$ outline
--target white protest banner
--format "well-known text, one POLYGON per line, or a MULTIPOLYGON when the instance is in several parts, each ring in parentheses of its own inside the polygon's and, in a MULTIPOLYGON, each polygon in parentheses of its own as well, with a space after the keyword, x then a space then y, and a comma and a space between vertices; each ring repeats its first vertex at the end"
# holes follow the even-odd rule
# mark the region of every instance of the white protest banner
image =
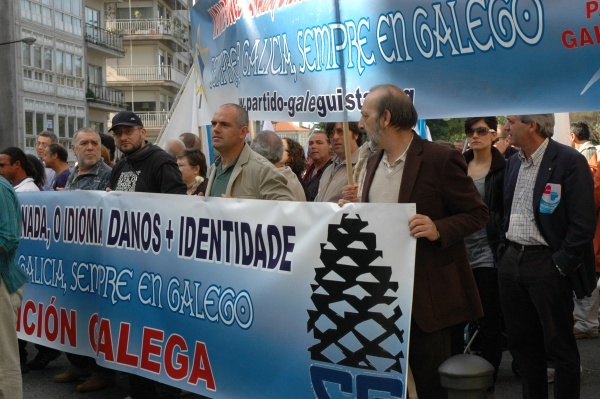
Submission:
POLYGON ((405 389, 416 241, 409 236, 407 219, 416 212, 413 204, 353 204, 342 208, 328 203, 294 203, 137 193, 79 191, 75 192, 20 193, 23 227, 17 262, 30 275, 18 320, 19 337, 69 352, 95 357, 102 366, 140 375, 213 398, 312 398, 341 397, 352 392, 359 399, 371 392, 386 392, 394 397, 405 398, 405 389))

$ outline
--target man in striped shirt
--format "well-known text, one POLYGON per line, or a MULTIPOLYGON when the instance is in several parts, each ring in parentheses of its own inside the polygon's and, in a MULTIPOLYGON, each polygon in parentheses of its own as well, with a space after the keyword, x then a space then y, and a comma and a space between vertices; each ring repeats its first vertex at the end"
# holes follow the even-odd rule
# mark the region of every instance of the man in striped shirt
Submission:
POLYGON ((573 290, 579 298, 589 296, 596 284, 592 241, 595 228, 595 208, 592 177, 586 159, 576 150, 552 140, 554 121, 554 114, 508 115, 504 131, 512 136, 514 145, 521 148, 518 154, 507 161, 504 187, 506 247, 498 268, 500 294, 510 350, 522 377, 523 398, 548 398, 547 360, 552 359, 555 369, 554 399, 578 399, 580 395, 580 358, 573 331, 573 290))

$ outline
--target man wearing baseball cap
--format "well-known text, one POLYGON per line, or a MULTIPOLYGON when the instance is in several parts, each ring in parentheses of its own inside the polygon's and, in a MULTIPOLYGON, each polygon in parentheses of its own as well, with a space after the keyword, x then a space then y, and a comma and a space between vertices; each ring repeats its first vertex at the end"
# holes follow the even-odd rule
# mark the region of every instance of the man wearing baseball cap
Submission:
MULTIPOLYGON (((116 146, 124 155, 111 171, 109 186, 111 190, 121 191, 159 193, 186 194, 187 189, 175 159, 159 147, 145 140, 146 136, 146 131, 139 116, 130 111, 121 111, 113 117, 110 131, 114 137, 116 146)), ((168 398, 179 396, 181 390, 131 373, 129 376, 130 398, 145 398, 149 397, 168 398)))
POLYGON ((146 131, 139 116, 130 111, 121 111, 113 117, 110 131, 114 137, 116 146, 125 155, 113 168, 110 178, 110 189, 117 191, 186 194, 186 186, 183 182, 181 173, 174 159, 159 147, 146 141, 146 131))

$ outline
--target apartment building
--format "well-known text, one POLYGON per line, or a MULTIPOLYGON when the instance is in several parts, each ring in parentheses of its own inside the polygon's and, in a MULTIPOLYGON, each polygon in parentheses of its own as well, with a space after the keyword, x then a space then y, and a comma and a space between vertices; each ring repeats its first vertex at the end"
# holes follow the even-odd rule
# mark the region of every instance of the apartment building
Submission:
POLYGON ((53 131, 65 147, 69 148, 71 138, 80 127, 89 126, 100 132, 107 132, 112 114, 124 109, 131 109, 141 114, 151 138, 157 134, 165 121, 167 113, 189 69, 189 13, 187 3, 179 0, 128 1, 78 0, 9 0, 0 2, 0 43, 31 37, 36 39, 35 44, 16 43, 1 45, 2 56, 0 62, 0 90, 3 94, 0 109, 0 147, 17 146, 34 153, 37 133, 43 130, 53 131))
POLYGON ((148 139, 153 140, 157 137, 162 127, 167 121, 167 116, 177 94, 181 88, 192 63, 190 53, 190 30, 189 7, 186 0, 152 0, 150 1, 124 1, 120 3, 113 3, 107 14, 106 26, 108 31, 115 32, 123 37, 126 56, 121 58, 115 57, 107 60, 107 82, 109 86, 123 91, 128 109, 137 113, 141 118, 148 133, 148 139))
POLYGON ((106 59, 125 58, 125 50, 122 37, 117 33, 106 29, 106 16, 108 11, 114 8, 114 3, 100 0, 84 0, 84 12, 85 30, 84 37, 86 44, 86 74, 87 78, 86 93, 86 100, 88 107, 88 126, 99 132, 107 132, 109 128, 109 120, 115 112, 126 109, 125 96, 122 90, 108 86, 106 76, 106 59))

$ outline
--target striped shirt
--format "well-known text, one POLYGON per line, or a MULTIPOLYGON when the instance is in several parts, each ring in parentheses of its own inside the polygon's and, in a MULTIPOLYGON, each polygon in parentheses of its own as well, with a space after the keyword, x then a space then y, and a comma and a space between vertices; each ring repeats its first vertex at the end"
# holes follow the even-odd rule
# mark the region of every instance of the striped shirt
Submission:
POLYGON ((521 162, 513 198, 508 229, 506 237, 509 241, 524 245, 548 245, 543 237, 536 224, 534 216, 534 210, 532 206, 533 198, 533 191, 541 162, 549 142, 548 137, 544 141, 530 157, 526 159, 522 150, 519 151, 518 156, 521 162))

